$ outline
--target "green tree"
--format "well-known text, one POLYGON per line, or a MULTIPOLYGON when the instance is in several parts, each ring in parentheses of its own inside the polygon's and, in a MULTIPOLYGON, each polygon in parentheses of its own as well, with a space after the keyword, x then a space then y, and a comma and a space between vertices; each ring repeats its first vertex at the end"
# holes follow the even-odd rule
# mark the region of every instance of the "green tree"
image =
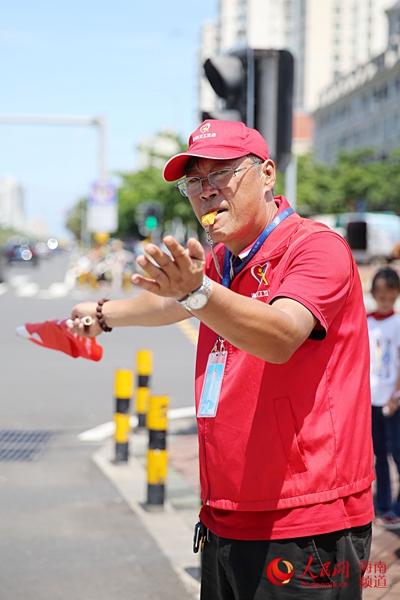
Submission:
POLYGON ((192 227, 196 227, 197 222, 193 214, 189 201, 181 196, 175 185, 164 181, 162 177, 162 169, 171 154, 182 152, 186 149, 186 144, 180 136, 173 132, 167 131, 158 132, 150 143, 142 144, 139 148, 148 167, 132 172, 120 173, 121 183, 118 190, 119 210, 119 224, 118 235, 123 238, 138 236, 137 208, 140 203, 151 201, 157 201, 162 204, 164 211, 164 224, 179 216, 183 223, 192 227))
POLYGON ((86 220, 86 216, 87 198, 80 198, 72 208, 68 211, 65 225, 68 230, 72 233, 77 240, 81 241, 82 229, 82 222, 86 220))
POLYGON ((300 211, 306 214, 334 212, 340 210, 340 202, 337 194, 336 183, 330 168, 320 163, 315 162, 312 155, 309 154, 299 157, 298 163, 297 176, 298 187, 297 192, 298 206, 300 211))
POLYGON ((316 162, 311 154, 299 157, 298 164, 298 187, 297 194, 299 210, 307 214, 318 213, 332 213, 354 211, 361 201, 367 210, 374 211, 392 210, 400 214, 400 150, 396 150, 386 158, 378 160, 371 149, 364 149, 340 154, 335 165, 329 166, 316 162))
POLYGON ((371 163, 371 169, 374 174, 374 182, 376 184, 371 186, 368 193, 368 208, 371 210, 378 210, 393 211, 400 215, 400 148, 392 152, 386 159, 379 162, 371 163))
POLYGON ((119 212, 119 224, 118 235, 123 238, 138 236, 137 208, 140 203, 151 201, 157 201, 162 204, 164 211, 164 221, 167 222, 176 217, 180 217, 184 223, 193 225, 195 221, 190 205, 189 201, 182 197, 174 185, 163 181, 161 170, 155 167, 149 167, 142 170, 130 173, 120 173, 121 183, 118 190, 119 212))

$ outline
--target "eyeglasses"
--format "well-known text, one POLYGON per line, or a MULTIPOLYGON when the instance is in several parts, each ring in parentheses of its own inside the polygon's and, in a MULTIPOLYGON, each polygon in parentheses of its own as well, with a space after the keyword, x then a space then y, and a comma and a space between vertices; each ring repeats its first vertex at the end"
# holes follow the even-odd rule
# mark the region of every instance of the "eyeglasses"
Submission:
POLYGON ((229 167, 209 173, 207 176, 201 177, 186 177, 180 180, 176 185, 180 193, 186 198, 200 194, 202 192, 203 186, 202 188, 203 181, 207 180, 210 186, 218 190, 228 186, 232 176, 235 175, 241 171, 247 170, 256 165, 260 165, 262 161, 254 161, 252 164, 237 168, 229 167))

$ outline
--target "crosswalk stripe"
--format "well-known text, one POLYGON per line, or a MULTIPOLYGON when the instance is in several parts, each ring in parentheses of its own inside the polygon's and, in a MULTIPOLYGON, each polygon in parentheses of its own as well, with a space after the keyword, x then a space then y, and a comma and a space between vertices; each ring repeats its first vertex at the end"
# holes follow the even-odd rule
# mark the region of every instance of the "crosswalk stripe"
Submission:
POLYGON ((15 294, 19 297, 31 297, 37 294, 39 290, 39 285, 36 283, 30 282, 22 285, 17 288, 16 287, 15 294))

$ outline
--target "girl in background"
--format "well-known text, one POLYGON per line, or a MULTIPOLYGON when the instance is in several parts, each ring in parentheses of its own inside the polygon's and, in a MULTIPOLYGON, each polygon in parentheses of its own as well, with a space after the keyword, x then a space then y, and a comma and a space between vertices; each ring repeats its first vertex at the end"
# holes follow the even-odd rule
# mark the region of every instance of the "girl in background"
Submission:
POLYGON ((376 311, 368 315, 368 325, 371 355, 372 430, 373 442, 375 456, 376 484, 376 511, 381 523, 388 529, 400 529, 400 492, 393 500, 388 457, 392 455, 400 478, 400 319, 400 315, 394 312, 395 303, 400 294, 400 278, 396 271, 388 266, 377 271, 373 279, 371 292, 376 304, 376 311))

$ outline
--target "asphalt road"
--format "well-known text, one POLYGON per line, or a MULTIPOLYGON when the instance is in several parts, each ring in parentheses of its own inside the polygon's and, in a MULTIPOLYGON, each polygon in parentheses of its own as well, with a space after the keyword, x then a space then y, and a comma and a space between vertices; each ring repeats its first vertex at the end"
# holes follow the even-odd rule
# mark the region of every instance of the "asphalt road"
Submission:
POLYGON ((190 597, 168 562, 139 520, 92 461, 91 456, 101 443, 83 443, 78 438, 78 434, 112 419, 114 406, 113 395, 113 376, 116 368, 133 368, 137 350, 144 348, 154 351, 153 393, 170 394, 172 407, 191 406, 195 348, 179 327, 120 329, 99 338, 104 348, 104 359, 99 363, 93 363, 41 348, 16 336, 15 327, 20 324, 67 316, 76 301, 103 296, 103 291, 81 291, 62 289, 69 256, 59 254, 36 269, 17 265, 9 270, 7 284, 0 287, 1 334, 0 339, 1 373, 0 436, 0 600, 78 600, 185 599, 190 597), (1 451, 10 447, 18 451, 14 461, 6 460, 1 451))

